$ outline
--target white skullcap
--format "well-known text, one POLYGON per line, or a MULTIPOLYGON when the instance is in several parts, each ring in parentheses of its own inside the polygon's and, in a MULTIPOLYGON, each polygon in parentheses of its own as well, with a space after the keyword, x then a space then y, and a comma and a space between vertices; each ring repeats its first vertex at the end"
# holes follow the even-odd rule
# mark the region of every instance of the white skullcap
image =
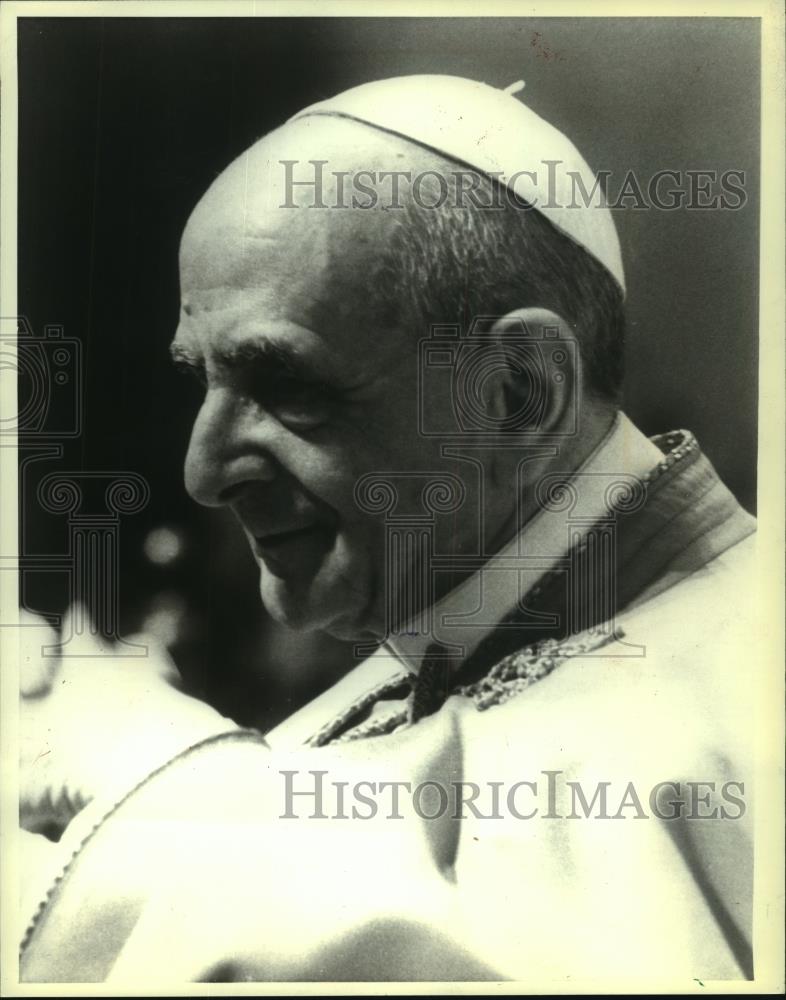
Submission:
POLYGON ((358 86, 298 112, 291 121, 314 115, 338 116, 353 119, 411 140, 496 179, 548 218, 550 222, 589 252, 612 274, 624 292, 625 284, 619 241, 612 218, 594 174, 571 141, 510 93, 466 78, 438 75, 421 75, 387 79, 358 86))

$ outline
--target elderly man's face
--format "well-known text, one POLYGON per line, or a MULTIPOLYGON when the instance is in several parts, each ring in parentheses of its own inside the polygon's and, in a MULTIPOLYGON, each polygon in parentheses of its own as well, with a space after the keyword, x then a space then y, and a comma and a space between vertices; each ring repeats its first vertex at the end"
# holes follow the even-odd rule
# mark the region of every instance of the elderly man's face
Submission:
MULTIPOLYGON (((276 619, 297 628, 322 628, 342 637, 384 632, 387 581, 384 517, 363 512, 355 502, 354 487, 368 472, 461 470, 439 456, 439 447, 417 433, 417 341, 429 331, 412 329, 403 308, 399 317, 380 315, 374 273, 378 250, 396 224, 395 212, 308 208, 313 194, 306 191, 300 208, 284 208, 282 158, 306 160, 319 157, 303 124, 287 127, 258 144, 226 170, 196 208, 184 235, 181 251, 181 317, 172 353, 204 373, 206 394, 193 428, 186 464, 187 490, 204 505, 228 505, 241 522, 260 566, 262 602, 276 619)), ((450 539, 450 552, 476 546, 477 508, 471 496, 441 533, 450 539)), ((371 148, 368 129, 340 121, 330 128, 337 145, 326 170, 340 169, 347 149, 357 149, 357 128, 363 129, 364 153, 371 148)), ((423 513, 421 495, 424 479, 400 480, 397 512, 423 513)), ((380 157, 389 161, 391 139, 379 136, 380 157)), ((401 569, 396 587, 416 570, 411 558, 401 569)), ((450 399, 429 399, 431 409, 444 407, 449 421, 450 399)))

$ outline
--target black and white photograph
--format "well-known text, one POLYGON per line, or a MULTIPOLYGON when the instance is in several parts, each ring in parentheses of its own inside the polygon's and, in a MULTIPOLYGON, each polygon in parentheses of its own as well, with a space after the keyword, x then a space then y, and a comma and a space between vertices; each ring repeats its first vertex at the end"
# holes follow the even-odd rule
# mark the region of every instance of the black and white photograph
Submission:
POLYGON ((6 3, 2 16, 1 458, 2 994, 6 996, 412 993, 783 993, 783 215, 783 10, 773 3, 671 7, 519 4, 24 2, 6 3))

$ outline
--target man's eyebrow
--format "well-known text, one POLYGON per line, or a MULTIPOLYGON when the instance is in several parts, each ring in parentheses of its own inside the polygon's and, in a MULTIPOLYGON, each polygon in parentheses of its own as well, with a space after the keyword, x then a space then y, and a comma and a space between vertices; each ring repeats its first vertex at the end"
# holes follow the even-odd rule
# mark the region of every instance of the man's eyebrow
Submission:
POLYGON ((303 380, 322 380, 325 372, 314 363, 307 360, 291 348, 271 340, 261 338, 256 340, 249 340, 216 352, 216 360, 219 365, 232 369, 254 369, 258 372, 273 375, 280 375, 303 380))
MULTIPOLYGON (((308 361, 289 347, 267 339, 248 341, 216 351, 214 357, 218 366, 231 370, 252 369, 258 374, 262 373, 300 379, 307 381, 324 380, 324 371, 322 367, 308 361)), ((177 366, 193 369, 201 369, 205 366, 201 354, 189 349, 183 342, 174 341, 170 346, 169 352, 172 359, 177 366)))

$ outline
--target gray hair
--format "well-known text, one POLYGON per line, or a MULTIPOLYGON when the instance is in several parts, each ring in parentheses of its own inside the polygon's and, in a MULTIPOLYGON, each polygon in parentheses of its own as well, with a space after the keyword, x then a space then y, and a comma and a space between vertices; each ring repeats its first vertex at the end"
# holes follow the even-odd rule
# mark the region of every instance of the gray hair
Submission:
MULTIPOLYGON (((552 310, 568 323, 576 336, 584 373, 585 389, 601 400, 617 404, 621 393, 625 323, 622 289, 603 265, 537 211, 489 178, 481 175, 473 198, 457 198, 455 187, 445 199, 444 185, 428 194, 432 201, 410 199, 395 213, 399 223, 383 256, 378 278, 384 312, 401 315, 401 301, 411 303, 410 316, 427 337, 431 323, 458 323, 464 331, 475 316, 501 316, 522 307, 535 306, 552 310)), ((456 168, 447 167, 444 177, 449 178, 456 168)))

